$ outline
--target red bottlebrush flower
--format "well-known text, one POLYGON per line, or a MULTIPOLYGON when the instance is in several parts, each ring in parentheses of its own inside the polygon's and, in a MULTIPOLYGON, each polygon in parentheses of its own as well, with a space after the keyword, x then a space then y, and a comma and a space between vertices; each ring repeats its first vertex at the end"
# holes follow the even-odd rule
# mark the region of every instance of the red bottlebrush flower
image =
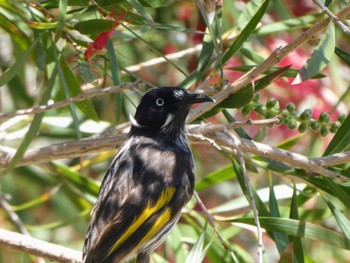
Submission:
POLYGON ((113 27, 113 29, 103 32, 99 33, 95 39, 87 48, 85 52, 85 58, 86 60, 90 60, 92 56, 93 56, 99 51, 100 51, 106 47, 108 39, 112 38, 116 33, 115 29, 113 27))

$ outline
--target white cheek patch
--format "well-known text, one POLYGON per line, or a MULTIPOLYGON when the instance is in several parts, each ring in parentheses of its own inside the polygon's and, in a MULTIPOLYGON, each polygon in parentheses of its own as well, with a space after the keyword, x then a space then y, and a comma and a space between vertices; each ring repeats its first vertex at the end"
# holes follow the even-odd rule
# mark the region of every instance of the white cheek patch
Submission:
POLYGON ((169 113, 167 116, 167 117, 164 123, 161 127, 162 128, 166 127, 174 118, 174 115, 169 113))
POLYGON ((133 126, 138 128, 145 127, 145 126, 139 124, 134 117, 130 114, 129 115, 129 119, 133 126))

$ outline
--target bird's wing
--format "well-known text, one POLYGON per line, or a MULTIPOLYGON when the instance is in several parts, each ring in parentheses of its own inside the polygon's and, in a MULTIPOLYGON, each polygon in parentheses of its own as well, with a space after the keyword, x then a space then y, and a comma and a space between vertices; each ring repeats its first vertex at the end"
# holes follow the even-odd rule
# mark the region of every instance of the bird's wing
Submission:
POLYGON ((91 235, 90 246, 94 247, 95 258, 100 262, 111 261, 119 262, 135 252, 144 244, 159 233, 161 229, 165 230, 176 222, 175 215, 179 215, 182 207, 188 200, 192 194, 193 182, 187 178, 193 178, 193 165, 191 155, 187 156, 173 151, 161 148, 157 142, 144 138, 139 141, 134 139, 131 144, 127 142, 117 155, 106 175, 102 184, 99 197, 92 216, 95 225, 89 231, 91 235))

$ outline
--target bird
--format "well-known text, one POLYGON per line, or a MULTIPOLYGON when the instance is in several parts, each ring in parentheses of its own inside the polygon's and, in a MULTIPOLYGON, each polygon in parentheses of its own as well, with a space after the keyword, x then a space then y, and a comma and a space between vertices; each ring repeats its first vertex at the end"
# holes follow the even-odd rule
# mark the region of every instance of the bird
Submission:
POLYGON ((187 204, 193 194, 195 179, 193 158, 186 135, 185 123, 192 104, 214 101, 212 97, 198 93, 192 93, 181 87, 161 87, 148 90, 142 97, 136 111, 135 116, 130 118, 132 124, 126 140, 120 148, 113 160, 103 179, 97 200, 92 210, 83 250, 83 263, 108 263, 125 262, 136 257, 136 263, 150 263, 150 255, 165 239, 179 218, 183 207, 187 204))

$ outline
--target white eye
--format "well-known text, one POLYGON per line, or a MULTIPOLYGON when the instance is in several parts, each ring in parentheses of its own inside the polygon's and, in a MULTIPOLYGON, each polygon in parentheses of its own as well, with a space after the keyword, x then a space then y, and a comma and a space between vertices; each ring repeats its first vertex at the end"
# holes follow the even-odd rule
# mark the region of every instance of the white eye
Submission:
POLYGON ((164 100, 162 98, 158 98, 156 101, 157 106, 163 106, 164 104, 164 100))

